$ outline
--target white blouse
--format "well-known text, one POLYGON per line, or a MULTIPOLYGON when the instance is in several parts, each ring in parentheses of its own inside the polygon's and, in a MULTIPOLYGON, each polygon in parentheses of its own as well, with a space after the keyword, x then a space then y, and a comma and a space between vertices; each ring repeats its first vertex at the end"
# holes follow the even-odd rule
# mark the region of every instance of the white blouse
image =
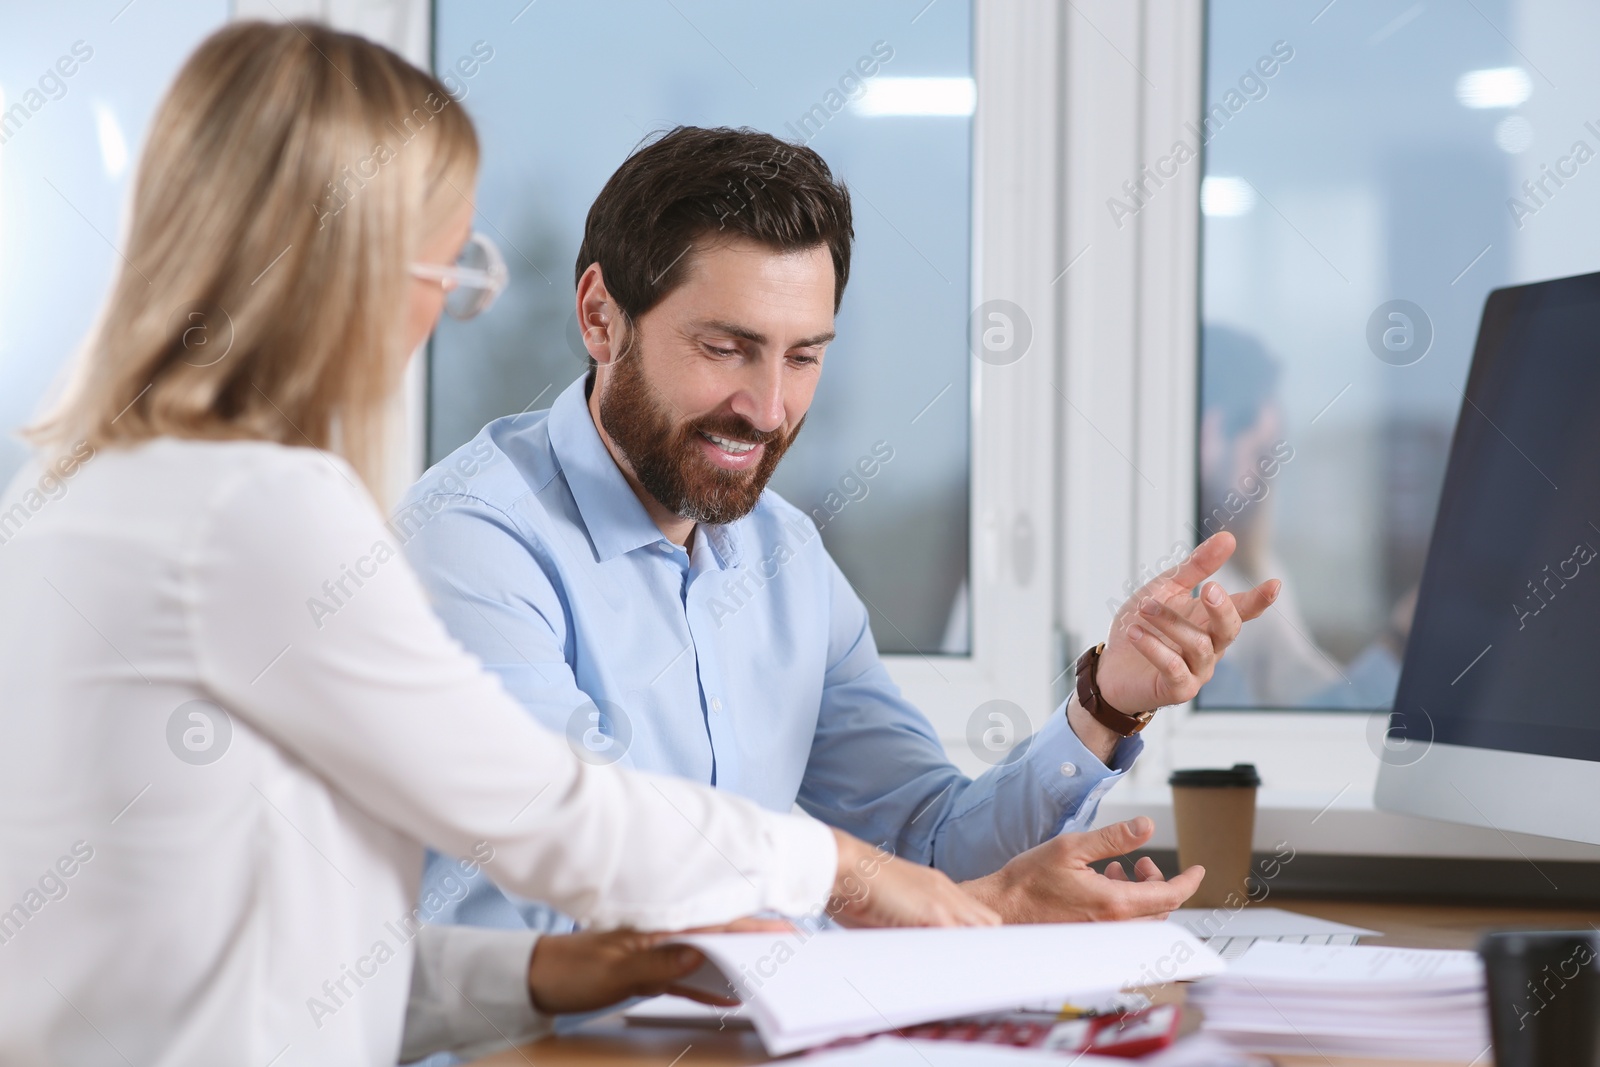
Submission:
POLYGON ((135 448, 79 452, 47 468, 29 463, 0 500, 0 1063, 215 1065, 394 1064, 399 1049, 417 928, 437 903, 417 900, 424 844, 463 860, 462 881, 484 877, 597 924, 679 929, 767 909, 801 913, 825 900, 838 862, 830 831, 808 818, 775 813, 687 782, 580 762, 562 738, 539 729, 439 624, 374 504, 341 459, 309 448, 162 439, 135 448))

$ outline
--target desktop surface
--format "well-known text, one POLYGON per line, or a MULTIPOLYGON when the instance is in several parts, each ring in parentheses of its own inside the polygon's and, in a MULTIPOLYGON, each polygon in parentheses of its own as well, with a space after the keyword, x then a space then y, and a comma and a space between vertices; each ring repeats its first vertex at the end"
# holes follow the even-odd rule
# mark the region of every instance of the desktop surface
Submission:
MULTIPOLYGON (((630 1025, 617 1013, 597 1019, 575 1032, 551 1038, 475 1062, 471 1067, 579 1067, 730 1067, 771 1062, 753 1031, 717 1031, 630 1025)), ((1383 931, 1384 937, 1364 939, 1367 944, 1446 949, 1475 949, 1484 931, 1506 928, 1568 929, 1600 925, 1600 909, 1566 909, 1398 904, 1306 899, 1274 900, 1272 904, 1322 918, 1383 931)), ((1410 1064, 1414 1061, 1310 1056, 1268 1056, 1283 1067, 1345 1067, 1410 1064)), ((1182 987, 1169 987, 1158 991, 1157 1000, 1182 1000, 1182 987)), ((1491 1067, 1487 1056, 1472 1067, 1491 1067)), ((1449 1067, 1435 1062, 1429 1067, 1449 1067)))

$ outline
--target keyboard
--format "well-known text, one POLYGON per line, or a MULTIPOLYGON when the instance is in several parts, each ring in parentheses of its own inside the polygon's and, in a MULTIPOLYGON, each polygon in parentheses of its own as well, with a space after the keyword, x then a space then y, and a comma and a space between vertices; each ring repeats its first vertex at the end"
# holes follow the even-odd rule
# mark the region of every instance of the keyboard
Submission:
POLYGON ((1325 934, 1319 935, 1237 936, 1217 935, 1203 941, 1224 960, 1231 960, 1240 957, 1257 941, 1266 941, 1297 944, 1338 945, 1353 945, 1359 943, 1361 934, 1325 934))

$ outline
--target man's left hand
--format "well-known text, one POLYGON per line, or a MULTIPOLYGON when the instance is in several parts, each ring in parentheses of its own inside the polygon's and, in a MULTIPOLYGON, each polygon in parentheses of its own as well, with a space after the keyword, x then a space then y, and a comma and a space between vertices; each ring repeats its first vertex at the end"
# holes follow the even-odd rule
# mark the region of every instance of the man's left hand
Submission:
POLYGON ((1125 854, 1143 845, 1153 835, 1154 823, 1142 817, 1082 833, 1064 833, 1019 855, 994 874, 962 883, 960 887, 999 913, 1007 924, 1164 918, 1198 890, 1205 871, 1196 865, 1167 881, 1149 857, 1138 860, 1131 879, 1118 861, 1109 864, 1104 875, 1091 868, 1090 863, 1125 854))
POLYGON ((1115 617, 1096 674, 1101 696, 1116 710, 1131 715, 1191 700, 1210 678, 1225 649, 1238 637, 1242 624, 1259 616, 1275 601, 1282 587, 1276 578, 1230 597, 1218 582, 1205 583, 1198 598, 1191 593, 1231 558, 1237 543, 1231 534, 1223 531, 1205 540, 1181 564, 1146 583, 1122 606, 1115 617))

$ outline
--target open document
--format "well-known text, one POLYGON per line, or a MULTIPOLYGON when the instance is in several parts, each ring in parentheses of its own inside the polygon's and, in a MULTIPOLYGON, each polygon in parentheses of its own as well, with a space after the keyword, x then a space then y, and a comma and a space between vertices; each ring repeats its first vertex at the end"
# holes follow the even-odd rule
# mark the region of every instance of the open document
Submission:
POLYGON ((779 1055, 849 1037, 1049 1000, 1212 975, 1224 970, 1220 959, 1179 925, 1164 922, 1138 922, 959 928, 690 935, 675 940, 699 949, 709 962, 684 983, 707 992, 738 996, 770 1055, 779 1055))

